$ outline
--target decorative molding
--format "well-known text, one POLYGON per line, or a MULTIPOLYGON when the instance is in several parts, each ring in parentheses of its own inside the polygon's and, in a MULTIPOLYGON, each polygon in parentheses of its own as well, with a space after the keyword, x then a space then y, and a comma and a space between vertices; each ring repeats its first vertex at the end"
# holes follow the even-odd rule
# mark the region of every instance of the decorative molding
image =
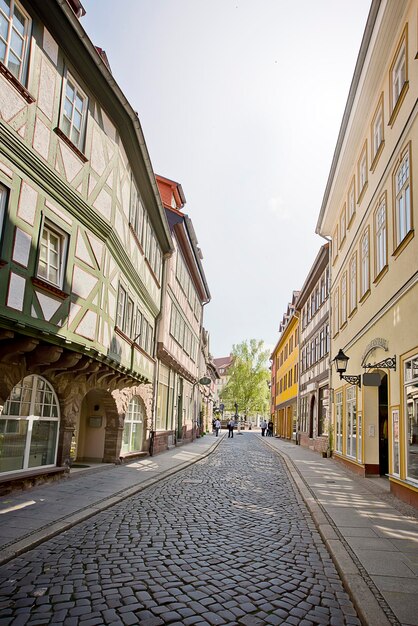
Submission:
POLYGON ((32 277, 31 280, 32 284, 39 288, 52 294, 62 299, 66 299, 70 294, 41 279, 36 277, 32 277))
POLYGON ((36 100, 24 86, 20 82, 9 70, 0 60, 0 74, 4 76, 8 82, 10 82, 13 86, 24 99, 31 105, 36 100))
POLYGON ((65 134, 59 127, 55 127, 53 130, 80 159, 83 163, 85 163, 89 160, 65 134))
POLYGON ((396 372, 396 355, 392 357, 390 357, 379 362, 374 364, 369 363, 363 365, 363 368, 373 368, 394 369, 396 372))

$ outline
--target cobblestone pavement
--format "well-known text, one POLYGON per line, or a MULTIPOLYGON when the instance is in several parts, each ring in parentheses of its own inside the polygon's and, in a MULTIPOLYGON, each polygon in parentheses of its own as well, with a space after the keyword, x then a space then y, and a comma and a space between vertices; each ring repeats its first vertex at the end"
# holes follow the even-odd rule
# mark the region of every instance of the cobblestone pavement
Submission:
POLYGON ((303 502, 296 492, 280 458, 265 448, 259 439, 248 433, 230 440, 225 439, 212 455, 171 478, 166 479, 4 565, 0 570, 0 626, 61 624, 65 626, 124 625, 143 624, 149 626, 164 625, 224 624, 250 626, 283 624, 304 626, 326 624, 337 626, 345 624, 360 625, 359 619, 303 502))

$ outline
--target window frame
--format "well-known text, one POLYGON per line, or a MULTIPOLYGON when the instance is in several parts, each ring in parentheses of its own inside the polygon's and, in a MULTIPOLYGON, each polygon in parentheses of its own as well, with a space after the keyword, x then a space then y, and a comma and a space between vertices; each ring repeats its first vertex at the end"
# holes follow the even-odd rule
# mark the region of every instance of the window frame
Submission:
POLYGON ((380 97, 372 120, 371 129, 371 171, 374 171, 376 167, 385 144, 384 135, 384 96, 383 91, 380 97), (376 145, 376 136, 380 134, 380 141, 378 145, 376 145), (380 119, 379 129, 380 127, 380 133, 376 133, 377 127, 377 123, 380 119))
POLYGON ((358 271, 357 256, 357 252, 354 252, 350 259, 349 264, 349 280, 348 284, 349 294, 349 301, 348 313, 349 317, 356 311, 358 299, 357 300, 358 292, 358 271), (353 273, 353 267, 356 270, 353 273))
POLYGON ((347 271, 345 270, 342 275, 341 282, 341 300, 340 321, 340 325, 341 329, 347 322, 348 318, 348 307, 347 292, 348 288, 347 279, 347 271))
POLYGON ((391 64, 389 72, 390 113, 390 117, 388 123, 389 126, 393 126, 401 106, 409 87, 408 74, 408 24, 406 24, 402 33, 391 64), (399 81, 395 80, 399 73, 398 70, 399 62, 403 56, 404 58, 405 74, 403 83, 398 92, 395 95, 395 85, 399 81))
POLYGON ((65 276, 70 235, 44 215, 41 221, 37 251, 36 267, 35 274, 36 278, 63 291, 65 282, 65 276), (59 278, 56 282, 50 279, 52 278, 41 275, 39 268, 41 257, 41 249, 43 238, 43 234, 45 230, 55 235, 60 242, 59 259, 59 265, 57 269, 59 273, 59 278))
POLYGON ((362 235, 360 241, 360 301, 362 301, 370 291, 370 229, 368 225, 362 235), (365 252, 364 242, 367 241, 366 252, 367 250, 367 255, 363 253, 365 252))
MULTIPOLYGON (((20 3, 15 0, 10 0, 10 17, 6 19, 8 25, 7 42, 3 38, 2 41, 5 41, 5 57, 3 61, 0 61, 4 67, 8 70, 15 80, 25 87, 27 84, 29 61, 30 37, 32 29, 32 20, 30 16, 20 3), (20 68, 18 76, 17 77, 8 64, 9 57, 11 46, 11 32, 13 29, 13 16, 15 6, 25 19, 24 34, 18 33, 18 36, 23 40, 23 52, 22 52, 20 68)), ((13 54, 17 57, 16 53, 12 50, 13 54)))
POLYGON ((381 197, 378 202, 373 215, 374 231, 374 270, 375 276, 374 281, 376 282, 388 266, 388 233, 387 210, 387 202, 386 191, 381 197), (382 247, 380 241, 381 231, 383 231, 384 263, 380 266, 379 261, 380 254, 382 247), (383 226, 379 225, 378 219, 379 217, 379 213, 381 209, 383 209, 384 215, 384 221, 383 226))
MULTIPOLYGON (((85 143, 86 139, 87 121, 89 106, 89 99, 86 93, 72 72, 66 67, 63 75, 59 122, 58 128, 68 141, 70 145, 75 147, 77 151, 84 155, 85 143), (74 104, 75 100, 72 102, 73 106, 72 117, 70 121, 70 126, 69 133, 65 132, 63 121, 65 110, 66 91, 69 79, 74 85, 76 98, 76 93, 80 93, 82 95, 85 105, 82 112, 80 138, 78 143, 74 142, 72 135, 73 124, 74 104)), ((67 116, 64 117, 69 120, 67 116)))
POLYGON ((411 157, 410 142, 402 151, 393 171, 393 238, 394 254, 397 254, 409 240, 413 231, 413 218, 412 195, 412 178, 411 157), (405 211, 405 232, 401 237, 399 231, 399 207, 398 202, 402 197, 405 203, 404 190, 408 190, 407 200, 409 204, 407 213, 405 211), (398 172, 400 171, 405 160, 408 160, 408 176, 398 192, 398 172))
POLYGON ((357 204, 360 204, 366 191, 368 184, 368 161, 367 140, 366 140, 361 151, 358 161, 357 170, 358 181, 358 185, 357 196, 358 194, 357 204))
POLYGON ((341 248, 346 237, 347 222, 346 215, 346 205, 344 202, 343 208, 340 214, 339 221, 339 248, 341 248))
POLYGON ((348 190, 347 197, 347 228, 349 228, 352 222, 356 212, 356 193, 355 178, 354 174, 348 190), (353 200, 351 203, 351 197, 352 196, 353 200))
POLYGON ((333 335, 334 337, 338 334, 340 326, 340 322, 339 299, 339 288, 338 285, 335 289, 333 296, 333 312, 332 316, 333 320, 333 335))

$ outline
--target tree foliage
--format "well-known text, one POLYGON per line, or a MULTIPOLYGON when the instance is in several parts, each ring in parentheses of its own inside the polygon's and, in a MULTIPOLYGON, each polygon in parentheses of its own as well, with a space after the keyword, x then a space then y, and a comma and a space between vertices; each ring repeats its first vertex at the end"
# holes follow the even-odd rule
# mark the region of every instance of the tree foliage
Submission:
POLYGON ((230 377, 228 382, 222 391, 222 399, 228 411, 235 411, 234 403, 238 403, 238 413, 242 414, 251 415, 255 413, 266 413, 269 405, 270 394, 267 383, 270 379, 270 374, 268 366, 269 351, 265 349, 263 340, 250 339, 233 346, 232 353, 233 361, 228 373, 230 377))

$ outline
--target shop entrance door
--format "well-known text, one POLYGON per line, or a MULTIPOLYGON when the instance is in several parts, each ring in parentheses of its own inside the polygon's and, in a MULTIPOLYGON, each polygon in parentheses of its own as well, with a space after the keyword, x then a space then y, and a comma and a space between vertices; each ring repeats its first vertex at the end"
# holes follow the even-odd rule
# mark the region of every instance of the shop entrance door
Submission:
POLYGON ((379 474, 383 476, 387 475, 389 470, 388 457, 388 383, 387 376, 385 373, 382 378, 378 393, 379 409, 379 474))

